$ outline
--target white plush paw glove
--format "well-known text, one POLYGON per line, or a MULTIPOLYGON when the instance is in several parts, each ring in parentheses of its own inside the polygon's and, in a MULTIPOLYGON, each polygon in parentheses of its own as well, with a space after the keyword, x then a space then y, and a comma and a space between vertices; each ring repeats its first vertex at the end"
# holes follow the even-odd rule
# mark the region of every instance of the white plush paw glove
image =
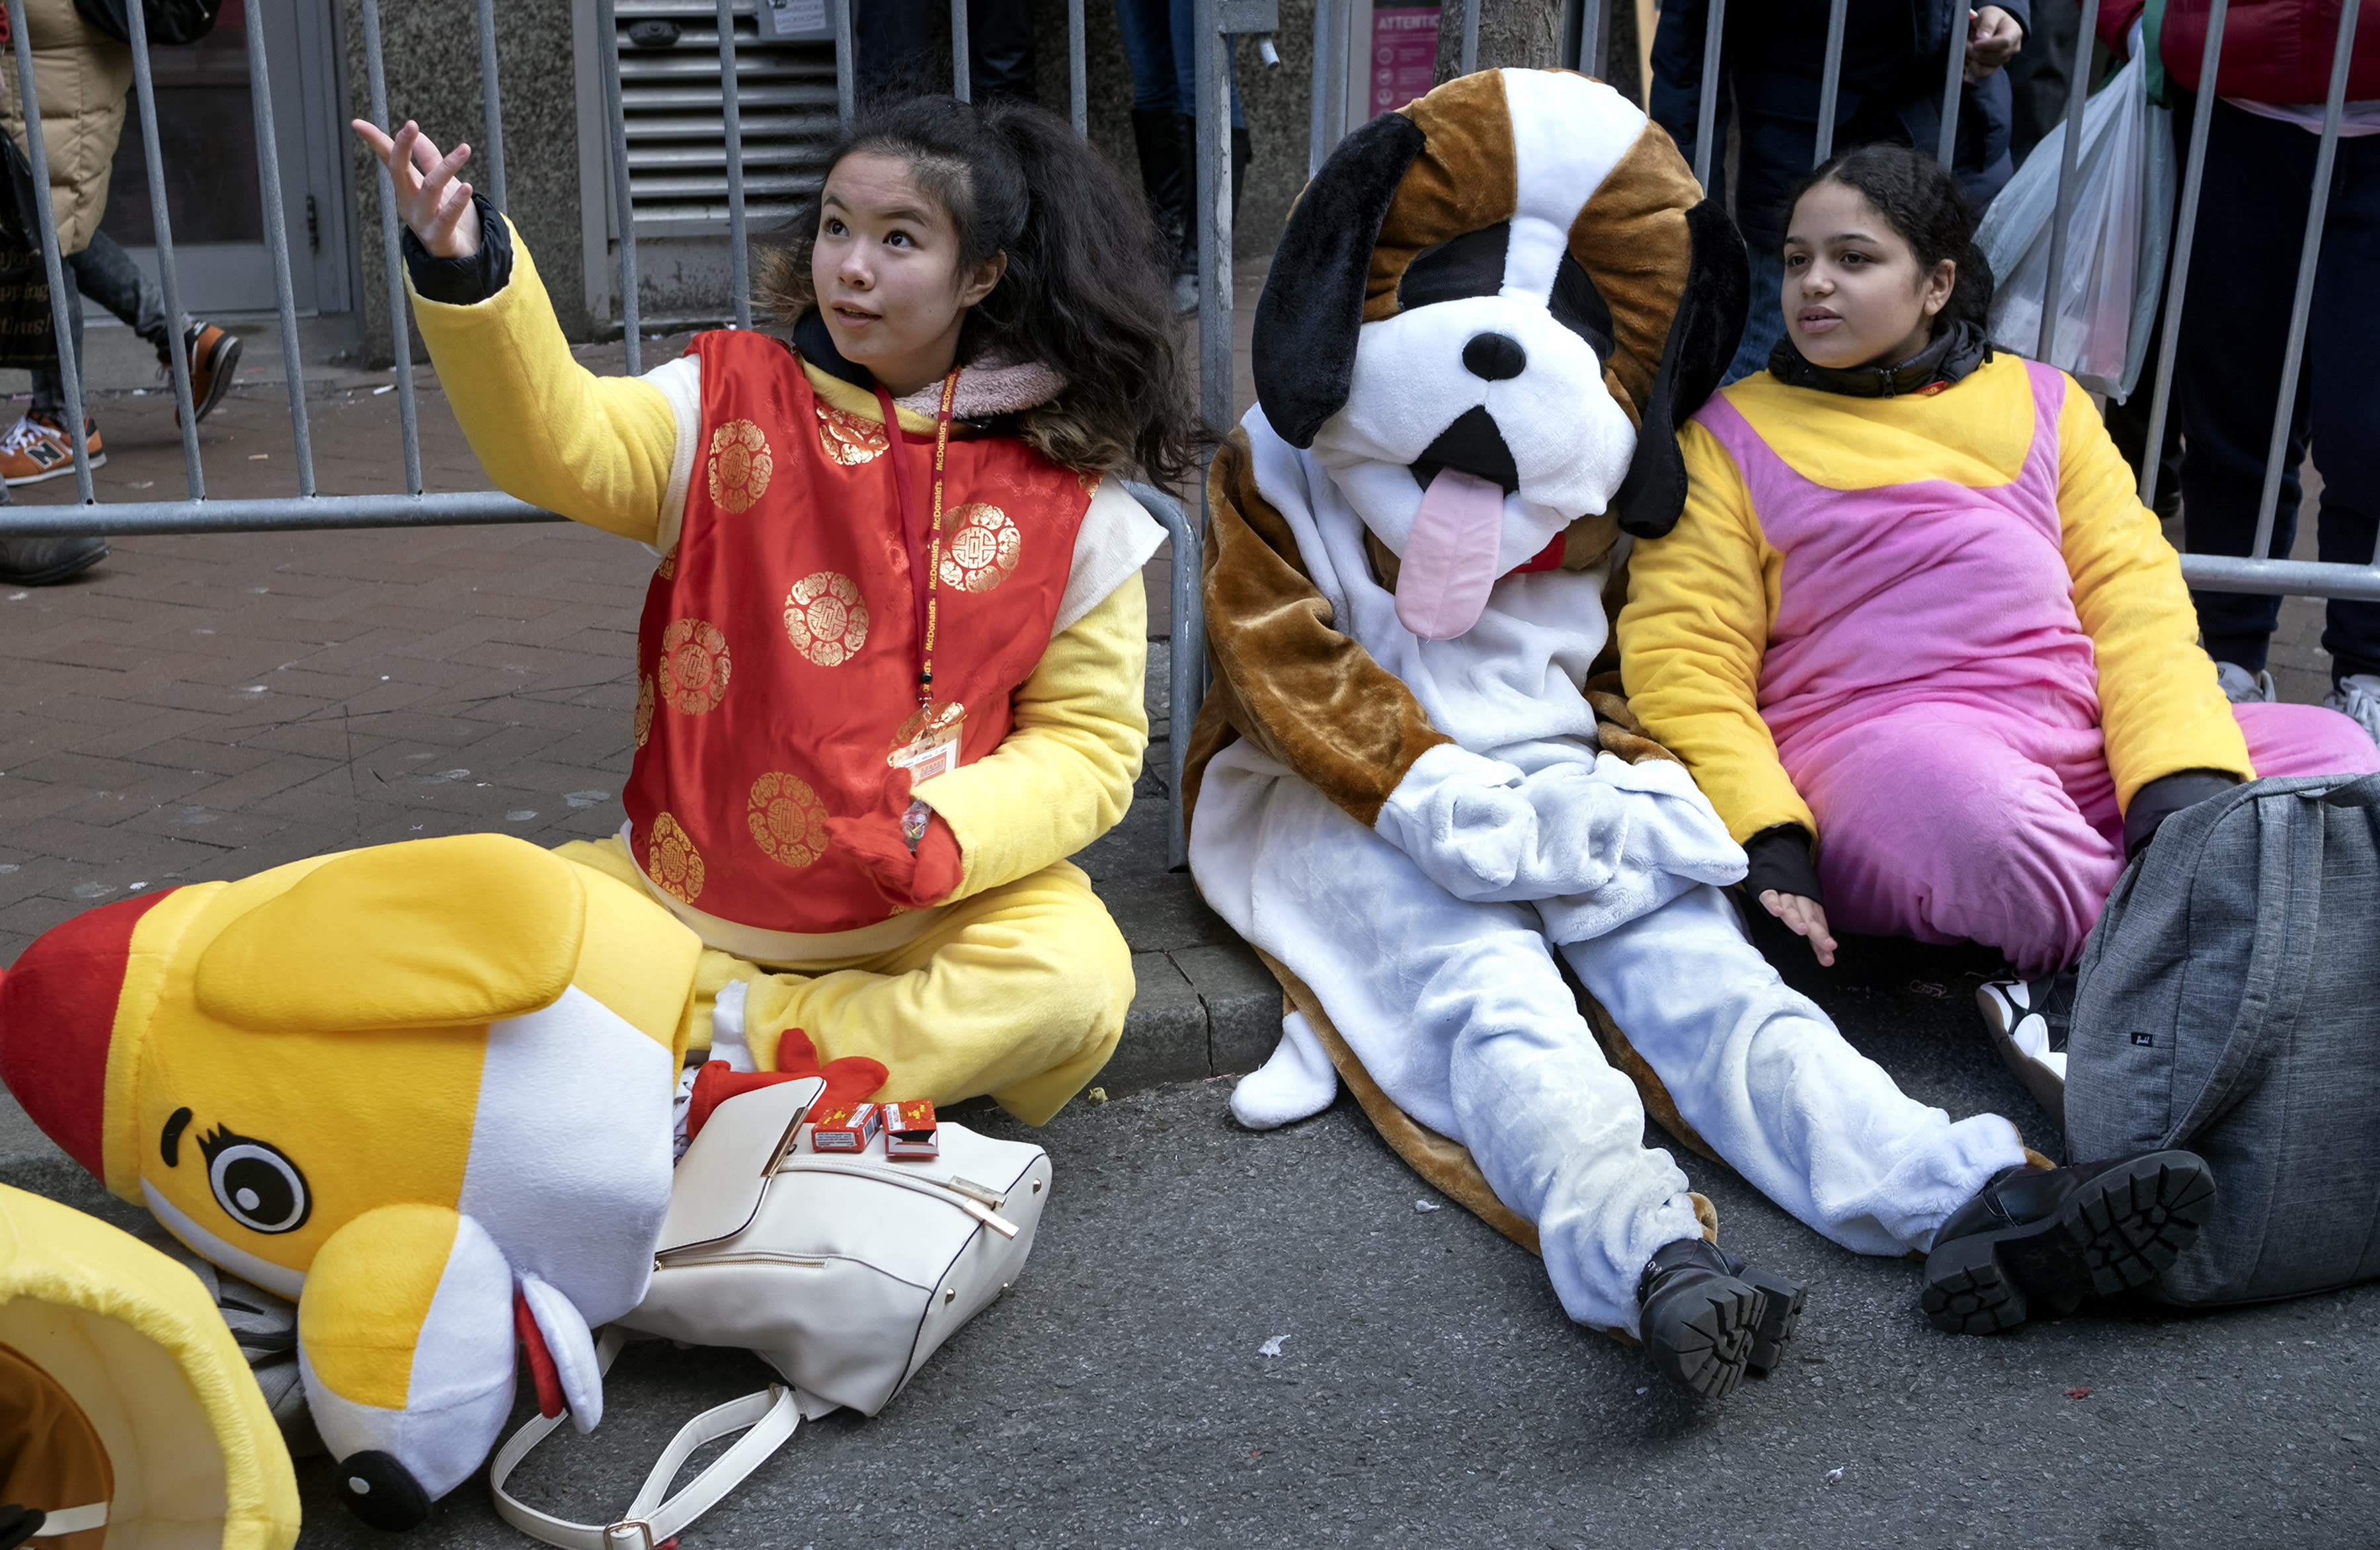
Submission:
POLYGON ((1475 902, 1534 902, 1561 898, 1658 901, 1698 882, 1733 882, 1745 873, 1744 856, 1682 768, 1659 763, 1633 766, 1607 753, 1595 762, 1558 764, 1531 774, 1449 744, 1433 748, 1416 761, 1383 808, 1376 827, 1438 884, 1458 897, 1475 902))

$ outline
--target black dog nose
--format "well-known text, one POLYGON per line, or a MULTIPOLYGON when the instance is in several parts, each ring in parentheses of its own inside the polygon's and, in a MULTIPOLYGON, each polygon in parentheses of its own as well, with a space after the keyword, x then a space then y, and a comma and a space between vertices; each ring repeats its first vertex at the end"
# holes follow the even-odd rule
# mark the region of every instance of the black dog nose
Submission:
POLYGON ((1520 375, 1526 368, 1526 355, 1521 345, 1512 337, 1499 333, 1485 333, 1472 338, 1464 347, 1462 357, 1464 367, 1476 376, 1488 381, 1507 380, 1520 375))

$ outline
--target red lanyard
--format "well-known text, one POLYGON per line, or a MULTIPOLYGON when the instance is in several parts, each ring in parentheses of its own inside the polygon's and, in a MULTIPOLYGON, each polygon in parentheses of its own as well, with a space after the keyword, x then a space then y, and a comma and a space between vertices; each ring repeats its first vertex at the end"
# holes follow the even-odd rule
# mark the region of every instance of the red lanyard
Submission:
POLYGON ((874 387, 893 454, 892 460, 897 499, 902 511, 905 542, 914 557, 911 568, 916 640, 919 665, 917 693, 920 708, 931 707, 941 531, 942 522, 945 459, 960 367, 955 365, 942 381, 934 451, 930 521, 921 519, 903 451, 905 438, 898 421, 897 407, 880 383, 874 387))

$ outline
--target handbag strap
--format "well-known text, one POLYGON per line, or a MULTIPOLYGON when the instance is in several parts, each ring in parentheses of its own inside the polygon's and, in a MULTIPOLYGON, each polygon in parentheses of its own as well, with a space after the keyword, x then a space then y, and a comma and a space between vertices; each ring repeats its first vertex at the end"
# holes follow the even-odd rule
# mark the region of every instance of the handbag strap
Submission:
MULTIPOLYGON (((517 1530, 560 1550, 651 1550, 669 1542, 744 1481, 793 1436, 801 1418, 795 1391, 789 1385, 775 1385, 719 1406, 687 1422, 664 1449, 622 1518, 608 1525, 581 1524, 528 1508, 504 1488, 512 1471, 563 1421, 563 1415, 534 1417, 506 1442, 492 1462, 490 1483, 497 1513, 517 1530), (747 1433, 674 1495, 662 1496, 677 1472, 698 1448, 738 1431, 747 1433)), ((598 1350, 600 1369, 607 1373, 625 1340, 616 1328, 603 1334, 598 1350)))

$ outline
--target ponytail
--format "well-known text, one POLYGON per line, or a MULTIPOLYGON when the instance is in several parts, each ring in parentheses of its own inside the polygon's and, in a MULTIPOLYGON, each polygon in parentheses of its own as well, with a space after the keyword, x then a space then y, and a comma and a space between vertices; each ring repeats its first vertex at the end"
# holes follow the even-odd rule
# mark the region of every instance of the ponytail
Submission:
MULTIPOLYGON (((1024 412, 1024 439, 1054 462, 1087 472, 1139 471, 1154 483, 1175 484, 1191 473, 1210 434, 1198 421, 1173 336, 1168 280, 1146 203, 1063 121, 1038 107, 1002 99, 971 105, 945 96, 919 96, 876 107, 846 131, 827 158, 829 171, 852 153, 882 153, 907 162, 917 187, 947 210, 956 233, 961 275, 1003 252, 1008 264, 993 290, 969 311, 958 342, 960 360, 1039 361, 1066 380, 1054 399, 1024 412)), ((797 208, 783 243, 764 259, 759 300, 787 328, 817 304, 809 265, 819 228, 821 189, 797 208)))

